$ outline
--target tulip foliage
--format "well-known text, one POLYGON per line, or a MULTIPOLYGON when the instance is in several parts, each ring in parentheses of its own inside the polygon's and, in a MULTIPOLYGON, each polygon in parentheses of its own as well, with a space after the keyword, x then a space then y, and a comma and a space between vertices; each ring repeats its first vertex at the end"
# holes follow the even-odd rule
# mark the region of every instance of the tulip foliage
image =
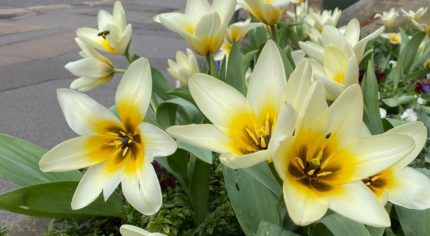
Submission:
POLYGON ((365 35, 361 32, 359 20, 353 19, 345 26, 337 26, 341 10, 319 12, 309 8, 307 1, 261 0, 213 0, 188 0, 184 12, 160 13, 153 20, 184 38, 189 47, 167 61, 168 69, 152 68, 149 60, 133 52, 132 27, 127 21, 124 8, 120 2, 115 3, 112 14, 103 10, 98 13, 98 28, 79 28, 75 40, 80 48, 82 59, 66 64, 66 69, 79 78, 71 82, 70 89, 62 88, 57 90, 59 104, 69 127, 79 136, 62 142, 50 150, 7 135, 0 135, 0 176, 19 185, 18 189, 0 195, 0 208, 19 213, 38 216, 69 218, 96 216, 119 218, 123 225, 119 231, 122 235, 205 235, 210 234, 263 235, 419 235, 430 230, 426 220, 430 218, 430 174, 427 161, 427 130, 430 126, 430 107, 426 106, 426 95, 430 90, 430 80, 422 78, 430 74, 430 53, 427 9, 404 13, 412 22, 413 27, 391 31, 396 13, 377 15, 386 24, 365 35), (178 212, 170 195, 177 184, 183 189, 192 223, 177 225, 167 218, 157 227, 155 222, 133 226, 129 216, 130 210, 146 219, 158 219, 160 210, 178 212), (223 215, 212 211, 213 202, 231 207, 237 220, 226 224, 239 224, 242 232, 230 232, 205 228, 208 221, 222 222, 223 215), (115 78, 120 80, 112 107, 106 108, 84 93, 115 78), (119 68, 108 58, 113 55, 122 56, 129 62, 128 68, 119 68), (224 202, 213 197, 215 185, 229 196, 224 202), (232 19, 236 10, 246 12, 250 18, 243 20, 232 19), (178 82, 173 88, 160 71, 165 71, 178 82), (160 172, 172 178, 173 185, 165 187, 160 172))

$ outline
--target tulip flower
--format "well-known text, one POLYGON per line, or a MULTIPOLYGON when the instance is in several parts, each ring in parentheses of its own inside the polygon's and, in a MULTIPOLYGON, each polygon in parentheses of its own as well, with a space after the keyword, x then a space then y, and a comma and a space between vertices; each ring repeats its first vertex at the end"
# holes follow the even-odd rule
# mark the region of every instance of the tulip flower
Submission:
POLYGON ((245 9, 255 17, 261 22, 269 26, 273 26, 280 20, 284 13, 288 5, 289 0, 269 0, 271 1, 263 0, 238 0, 238 3, 242 5, 244 9, 245 9))
POLYGON ((401 42, 401 37, 399 33, 385 33, 387 34, 382 34, 381 37, 386 39, 392 44, 400 44, 401 42))
POLYGON ((67 171, 89 167, 80 181, 72 199, 71 205, 72 209, 80 209, 90 204, 103 192, 104 200, 108 199, 120 182, 125 197, 130 204, 141 213, 147 215, 155 214, 160 208, 162 203, 162 195, 157 176, 151 163, 155 156, 166 156, 172 154, 176 149, 176 144, 167 134, 152 124, 142 122, 150 103, 152 84, 151 71, 149 63, 146 58, 140 58, 130 65, 119 85, 115 97, 115 102, 119 117, 115 116, 110 110, 104 107, 88 96, 73 90, 61 89, 57 91, 59 102, 67 122, 71 129, 81 136, 66 141, 57 145, 43 156, 39 163, 41 170, 45 172, 57 171, 67 171))
POLYGON ((168 127, 167 132, 174 137, 183 141, 221 154, 220 159, 223 164, 231 168, 246 168, 264 161, 270 161, 271 157, 269 150, 272 144, 271 139, 277 139, 274 130, 280 107, 285 99, 289 101, 299 110, 310 85, 312 73, 310 66, 306 63, 299 64, 287 83, 281 56, 276 45, 273 41, 268 41, 261 52, 251 76, 246 97, 232 87, 217 79, 207 75, 199 74, 195 75, 190 79, 189 84, 191 94, 199 108, 212 124, 196 124, 168 127))
POLYGON ((360 85, 354 85, 346 89, 330 107, 327 106, 321 82, 317 82, 317 87, 302 117, 297 117, 292 107, 287 102, 280 113, 278 123, 288 124, 295 123, 296 125, 285 128, 282 133, 285 138, 274 146, 273 161, 277 172, 283 183, 283 193, 289 216, 296 225, 308 225, 321 219, 329 209, 353 220, 369 225, 379 227, 386 227, 390 225, 390 219, 384 208, 361 180, 378 173, 394 164, 409 154, 415 145, 414 139, 404 134, 385 133, 364 138, 360 136, 361 132, 363 113, 363 100, 360 85))
POLYGON ((390 28, 393 26, 396 19, 399 15, 399 13, 393 8, 392 7, 389 11, 376 14, 375 15, 374 17, 377 18, 381 19, 381 20, 386 28, 390 28))
POLYGON ((214 0, 211 7, 207 1, 208 0, 188 0, 185 10, 185 14, 173 12, 171 13, 163 13, 156 16, 154 20, 170 30, 177 33, 183 37, 191 48, 198 54, 202 56, 206 56, 210 54, 215 54, 221 46, 226 32, 227 26, 231 19, 236 6, 236 0, 214 0))
POLYGON ((113 11, 112 15, 104 10, 100 10, 98 14, 98 29, 85 27, 77 29, 77 36, 82 40, 94 47, 100 50, 113 54, 127 55, 132 35, 132 26, 126 22, 126 18, 124 10, 122 5, 120 1, 116 1, 114 5, 113 11))
POLYGON ((407 11, 403 9, 401 9, 402 12, 404 16, 408 17, 411 21, 420 21, 421 17, 427 12, 428 8, 429 7, 424 8, 423 6, 416 11, 415 12, 411 10, 407 11))
POLYGON ((412 19, 412 23, 414 24, 417 29, 428 34, 430 34, 430 11, 425 11, 423 10, 422 14, 419 18, 418 20, 412 19))
POLYGON ((310 9, 308 14, 307 15, 304 20, 307 26, 309 26, 314 29, 315 29, 319 32, 322 32, 324 26, 329 25, 335 27, 337 24, 339 20, 341 15, 341 11, 337 8, 332 11, 330 10, 325 10, 321 12, 316 12, 312 9, 310 9))
POLYGON ((138 227, 132 225, 128 225, 127 224, 120 226, 120 232, 122 236, 166 236, 165 234, 159 233, 152 233, 138 227))
MULTIPOLYGON (((372 191, 381 203, 383 206, 388 201, 406 208, 422 210, 430 208, 430 180, 423 174, 413 168, 407 166, 417 157, 424 145, 427 139, 427 131, 422 122, 411 122, 395 127, 385 133, 406 135, 415 140, 414 149, 402 159, 389 168, 382 171, 363 180, 363 181, 372 191)), ((362 134, 362 136, 366 137, 370 136, 370 132, 366 128, 362 134)))
POLYGON ((167 70, 169 74, 183 85, 187 85, 189 79, 193 74, 198 73, 200 72, 199 68, 198 63, 195 56, 191 50, 187 48, 186 52, 187 54, 184 53, 179 51, 176 53, 176 62, 170 59, 168 59, 168 68, 167 70))
POLYGON ((232 24, 228 27, 226 36, 224 42, 221 47, 219 52, 215 55, 214 59, 218 61, 223 60, 224 56, 229 56, 233 45, 233 43, 241 41, 249 31, 254 29, 263 25, 264 24, 258 23, 251 23, 251 19, 247 19, 246 21, 241 22, 237 22, 233 24, 232 24))
POLYGON ((81 49, 80 53, 83 59, 76 61, 67 63, 65 67, 69 72, 76 76, 80 77, 72 82, 69 88, 84 92, 88 91, 108 81, 114 76, 115 70, 110 60, 105 57, 98 52, 93 48, 88 45, 78 38, 75 38, 76 43, 78 44, 81 49))
POLYGON ((374 39, 381 35, 384 30, 384 27, 381 27, 374 32, 365 37, 360 40, 360 25, 357 19, 352 19, 345 28, 344 32, 342 32, 338 29, 334 27, 330 26, 324 26, 321 37, 317 37, 319 40, 312 42, 299 42, 300 47, 311 57, 319 61, 323 61, 323 57, 324 47, 332 44, 339 48, 343 48, 352 47, 356 58, 357 62, 361 62, 362 58, 364 57, 365 51, 366 46, 369 41, 374 39))

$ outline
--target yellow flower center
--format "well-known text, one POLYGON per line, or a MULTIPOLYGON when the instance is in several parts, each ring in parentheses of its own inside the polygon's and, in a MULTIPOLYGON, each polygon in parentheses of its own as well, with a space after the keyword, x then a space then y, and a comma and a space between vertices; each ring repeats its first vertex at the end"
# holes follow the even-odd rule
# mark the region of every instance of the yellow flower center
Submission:
POLYGON ((343 83, 345 78, 345 72, 341 71, 343 72, 339 72, 334 75, 333 80, 334 80, 339 83, 343 83))
POLYGON ((373 176, 371 176, 367 178, 362 180, 372 191, 377 197, 380 197, 384 192, 386 188, 391 186, 394 184, 393 171, 392 169, 388 169, 383 172, 373 176))
POLYGON ((424 67, 428 69, 430 69, 430 58, 426 60, 424 64, 424 67))
POLYGON ((401 38, 398 34, 394 33, 391 33, 388 37, 389 41, 393 44, 399 44, 401 42, 401 38))
POLYGON ((347 181, 353 173, 351 162, 354 160, 354 156, 346 150, 337 150, 338 140, 330 133, 323 136, 314 133, 308 133, 297 138, 287 157, 288 162, 287 167, 287 171, 289 178, 295 180, 292 182, 298 185, 304 191, 309 191, 314 194, 332 192, 337 192, 336 186, 340 183, 347 181))
POLYGON ((107 36, 111 33, 108 31, 104 31, 99 33, 98 32, 99 39, 98 43, 108 52, 112 54, 118 54, 117 50, 114 48, 112 46, 109 42, 107 38, 107 36))

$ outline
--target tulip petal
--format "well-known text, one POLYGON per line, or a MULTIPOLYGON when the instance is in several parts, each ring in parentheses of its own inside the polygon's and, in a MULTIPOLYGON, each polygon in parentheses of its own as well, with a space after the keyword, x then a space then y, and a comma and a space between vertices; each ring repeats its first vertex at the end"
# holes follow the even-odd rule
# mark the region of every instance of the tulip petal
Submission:
POLYGON ((119 116, 126 127, 130 127, 137 128, 142 121, 147 111, 150 102, 152 89, 152 77, 150 64, 146 58, 140 58, 131 64, 127 70, 118 86, 115 97, 115 101, 119 115, 119 116))
POLYGON ((190 17, 194 23, 196 25, 200 18, 209 12, 211 7, 207 1, 208 0, 188 0, 186 3, 185 11, 184 11, 186 16, 190 17))
POLYGON ((312 81, 312 68, 308 60, 304 60, 298 64, 295 69, 289 77, 286 89, 286 100, 296 109, 303 108, 302 102, 303 103, 311 85, 312 81))
POLYGON ((427 139, 427 131, 425 127, 422 122, 411 122, 396 127, 386 132, 388 133, 403 134, 408 136, 414 139, 415 143, 415 146, 413 150, 405 157, 394 165, 393 167, 396 171, 402 169, 411 163, 418 155, 421 151, 425 144, 427 139))
POLYGON ((230 21, 234 13, 236 5, 236 1, 232 0, 214 0, 212 4, 212 10, 218 13, 220 17, 221 21, 221 23, 225 28, 227 25, 230 21))
POLYGON ((106 49, 103 45, 99 43, 101 37, 100 37, 97 35, 101 32, 99 30, 91 28, 85 27, 81 27, 83 28, 78 28, 76 32, 79 39, 83 41, 84 43, 88 44, 97 49, 102 51, 106 51, 106 49))
POLYGON ((105 77, 109 76, 113 74, 113 69, 112 65, 103 62, 94 58, 83 58, 83 59, 76 61, 67 63, 65 66, 66 69, 74 75, 77 76, 81 77, 81 76, 94 78, 105 77))
POLYGON ((361 89, 359 85, 353 85, 344 90, 344 91, 334 102, 329 108, 329 121, 326 133, 332 133, 339 137, 339 148, 346 144, 359 138, 361 131, 362 126, 363 108, 363 101, 361 89))
POLYGON ((356 158, 355 159, 353 165, 356 170, 353 174, 351 181, 357 181, 363 179, 381 172, 385 169, 391 166, 409 154, 415 145, 413 139, 405 135, 399 134, 386 134, 376 135, 370 137, 362 138, 356 142, 345 146, 345 149, 350 150, 356 158))
POLYGON ((317 221, 323 217, 327 211, 328 207, 326 202, 326 204, 321 203, 315 196, 310 195, 310 191, 303 192, 298 190, 294 185, 285 182, 283 185, 283 189, 284 199, 287 207, 288 213, 291 219, 296 225, 305 226, 317 221))
POLYGON ((340 32, 338 29, 332 26, 328 25, 324 26, 323 32, 321 36, 321 40, 322 44, 326 46, 331 45, 336 45, 336 47, 343 48, 347 43, 346 39, 345 38, 340 32))
POLYGON ((291 149, 293 148, 295 140, 295 137, 291 136, 287 137, 278 144, 280 145, 276 145, 276 149, 272 152, 274 165, 278 174, 279 177, 284 181, 288 181, 287 178, 288 173, 287 168, 289 164, 289 157, 288 155, 291 149))
POLYGON ((229 138, 225 135, 213 125, 207 124, 190 124, 192 125, 174 126, 167 128, 167 132, 175 138, 190 144, 219 153, 226 153, 232 151, 228 148, 229 138))
POLYGON ((109 29, 108 25, 112 23, 113 19, 112 15, 106 11, 104 10, 100 10, 98 13, 98 29, 101 31, 107 30, 109 29))
POLYGON ((234 88, 211 76, 203 74, 195 74, 189 81, 189 87, 191 94, 202 113, 215 125, 220 126, 227 126, 232 119, 235 118, 238 113, 252 113, 252 110, 248 102, 244 96, 234 88))
POLYGON ((344 216, 367 225, 378 227, 386 227, 390 226, 390 219, 387 213, 382 205, 378 201, 374 196, 370 189, 360 181, 353 183, 344 185, 344 189, 343 194, 335 195, 329 200, 329 208, 338 213, 344 216))
POLYGON ((122 236, 166 236, 165 234, 159 233, 152 233, 141 228, 131 225, 130 225, 125 224, 120 227, 120 232, 122 236))
POLYGON ((105 83, 109 81, 112 77, 110 76, 106 77, 96 78, 85 77, 81 77, 72 81, 72 82, 70 85, 70 89, 76 90, 80 92, 86 92, 91 90, 99 86, 100 85, 105 83))
POLYGON ((356 56, 357 61, 360 62, 363 57, 367 44, 369 41, 374 39, 378 37, 383 33, 385 29, 384 27, 380 27, 380 28, 367 36, 359 41, 354 47, 354 52, 356 56))
POLYGON ((177 146, 173 139, 166 133, 159 128, 151 124, 147 123, 140 123, 140 129, 143 142, 144 140, 145 154, 147 156, 167 156, 173 154, 176 150, 177 146))
POLYGON ((359 22, 356 18, 352 18, 354 19, 350 20, 346 27, 345 36, 346 39, 351 46, 353 46, 357 44, 359 40, 360 34, 360 26, 359 22))
POLYGON ((122 181, 122 190, 127 201, 137 210, 141 213, 145 215, 152 215, 156 213, 161 207, 162 203, 162 197, 161 190, 156 173, 150 162, 146 161, 137 173, 129 173, 125 175, 122 181))
POLYGON ((347 64, 347 69, 345 75, 344 85, 347 86, 354 84, 358 84, 359 80, 359 66, 357 62, 355 57, 350 57, 347 64))
POLYGON ((313 58, 319 61, 323 61, 324 50, 323 47, 315 43, 311 42, 307 41, 309 42, 299 42, 299 45, 302 50, 308 55, 312 58, 313 58))
POLYGON ((77 188, 72 199, 71 208, 75 210, 83 208, 87 206, 95 200, 99 196, 106 184, 109 184, 111 173, 107 176, 104 172, 105 167, 103 163, 90 167, 86 172, 79 183, 77 188))
POLYGON ((101 155, 100 154, 103 148, 103 143, 106 141, 102 138, 97 136, 81 136, 66 141, 59 144, 45 154, 41 159, 39 163, 40 169, 45 172, 58 171, 67 171, 79 169, 94 165, 104 161, 107 157, 105 154, 101 155), (93 141, 97 141, 101 145, 90 145, 96 142, 93 141))
POLYGON ((126 27, 126 17, 124 8, 120 1, 116 1, 113 8, 113 18, 114 24, 119 26, 119 28, 123 28, 122 29, 126 27))
POLYGON ((294 131, 296 124, 297 115, 295 109, 287 102, 283 104, 279 113, 278 120, 277 120, 275 129, 269 143, 269 148, 272 152, 272 154, 275 150, 277 146, 279 146, 280 142, 287 137, 290 137, 294 131))
POLYGON ((191 39, 192 48, 201 55, 204 55, 216 53, 222 44, 225 32, 221 28, 221 20, 219 14, 215 12, 212 12, 202 17, 198 23, 196 27, 195 34, 196 38, 191 39))
POLYGON ((235 169, 247 168, 255 165, 264 161, 270 160, 271 159, 271 155, 269 150, 262 150, 264 151, 259 151, 252 153, 240 156, 236 156, 233 154, 229 153, 225 153, 220 156, 220 159, 221 163, 230 168, 235 169))
POLYGON ((265 111, 269 107, 278 111, 283 101, 286 88, 286 77, 283 63, 277 46, 273 41, 269 40, 263 48, 261 53, 257 61, 249 82, 247 98, 257 115, 258 115, 265 111), (269 70, 266 68, 272 68, 269 70))
POLYGON ((195 25, 191 19, 185 15, 184 14, 172 12, 173 13, 163 13, 159 15, 158 14, 158 18, 163 25, 165 27, 169 30, 177 33, 187 40, 191 39, 190 38, 193 34, 195 30, 195 25))
POLYGON ((428 177, 416 170, 410 167, 405 167, 405 168, 394 173, 395 177, 394 184, 391 188, 388 189, 388 193, 389 201, 395 204, 406 208, 413 209, 422 210, 430 208, 430 181, 428 177))
POLYGON ((299 120, 300 124, 296 127, 299 127, 298 132, 305 132, 309 130, 313 130, 319 132, 324 132, 326 128, 328 120, 328 107, 327 103, 325 99, 325 91, 322 82, 318 81, 316 83, 312 84, 306 97, 303 103, 303 107, 305 107, 302 118, 301 116, 299 120))
POLYGON ((99 133, 103 133, 107 131, 107 128, 118 127, 122 127, 122 125, 118 119, 106 108, 101 105, 90 97, 86 95, 76 91, 68 89, 57 89, 57 95, 60 105, 65 117, 66 121, 72 130, 78 134, 83 135, 99 133))

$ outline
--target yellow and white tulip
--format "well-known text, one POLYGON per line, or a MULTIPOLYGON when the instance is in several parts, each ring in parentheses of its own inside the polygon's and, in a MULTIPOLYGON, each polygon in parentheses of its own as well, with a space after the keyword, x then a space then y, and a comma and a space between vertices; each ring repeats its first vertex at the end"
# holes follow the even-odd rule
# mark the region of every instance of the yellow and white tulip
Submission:
POLYGON ((224 57, 225 56, 229 57, 233 44, 233 43, 241 41, 249 31, 254 29, 263 25, 262 23, 257 23, 251 22, 251 19, 247 19, 246 21, 233 23, 228 27, 226 36, 222 45, 219 52, 215 55, 214 59, 218 61, 223 59, 224 57))
POLYGON ((305 63, 298 65, 295 73, 291 75, 287 85, 286 77, 281 56, 276 45, 273 41, 268 41, 264 47, 252 73, 246 97, 234 88, 215 78, 207 75, 201 74, 194 75, 189 82, 189 86, 191 94, 199 108, 212 124, 195 124, 180 126, 172 126, 166 130, 169 134, 180 140, 221 154, 220 159, 223 164, 231 168, 244 168, 252 166, 258 163, 271 160, 269 149, 272 144, 271 139, 276 139, 275 129, 279 111, 283 102, 286 98, 298 111, 310 86, 312 73, 309 65, 305 63))
POLYGON ((141 228, 131 225, 130 225, 125 224, 120 227, 120 232, 122 236, 166 236, 165 234, 156 232, 155 233, 147 231, 141 228))
POLYGON ((390 225, 390 219, 384 208, 361 180, 378 173, 394 164, 409 154, 415 146, 415 142, 413 138, 403 134, 386 133, 364 138, 360 136, 363 116, 363 103, 361 90, 359 85, 352 86, 345 90, 329 108, 325 100, 324 90, 318 81, 316 87, 302 118, 296 116, 293 108, 288 104, 283 106, 278 123, 297 123, 282 131, 284 138, 274 149, 273 159, 276 170, 283 182, 283 188, 284 198, 290 218, 298 225, 308 225, 321 219, 329 209, 351 219, 371 226, 386 227, 390 225))
POLYGON ((309 12, 304 19, 305 24, 312 29, 318 30, 316 31, 321 32, 322 32, 323 28, 328 25, 335 27, 337 24, 340 18, 342 11, 337 8, 332 11, 333 10, 325 10, 321 12, 316 12, 312 9, 309 10, 309 12))
POLYGON ((249 12, 261 22, 269 26, 273 26, 282 18, 289 3, 289 0, 238 0, 238 3, 243 6, 243 8, 249 12))
POLYGON ((423 14, 418 20, 412 19, 412 23, 414 24, 417 29, 428 34, 430 34, 430 11, 426 10, 423 14))
POLYGON ((199 68, 198 63, 194 54, 190 49, 186 49, 186 54, 180 51, 179 50, 176 54, 176 62, 170 59, 168 59, 168 66, 167 70, 169 74, 183 85, 187 85, 188 83, 189 78, 193 75, 200 72, 199 68))
POLYGON ((113 11, 112 15, 104 10, 100 10, 98 14, 98 27, 97 29, 85 27, 77 29, 77 35, 80 39, 94 47, 100 50, 107 52, 111 54, 115 54, 126 55, 128 51, 131 40, 132 34, 132 28, 131 24, 127 24, 125 13, 124 9, 120 1, 116 1, 114 5, 113 11))
POLYGON ((156 16, 154 20, 170 30, 177 33, 183 37, 191 48, 198 54, 202 56, 206 56, 210 54, 214 54, 222 45, 228 24, 230 21, 235 10, 236 4, 236 0, 214 0, 211 7, 207 0, 187 0, 187 4, 185 10, 185 14, 175 12, 169 13, 163 13, 156 16))
MULTIPOLYGON (((392 134, 400 134, 408 136, 415 141, 414 149, 402 159, 389 168, 382 171, 363 180, 363 181, 372 191, 381 203, 383 206, 388 201, 406 208, 422 210, 430 208, 430 180, 423 174, 413 168, 408 166, 417 156, 424 146, 427 139, 427 130, 421 122, 411 122, 393 128, 386 132, 392 134)), ((362 136, 366 137, 370 136, 370 132, 366 128, 362 134, 362 136)))
POLYGON ((420 20, 427 11, 428 9, 428 7, 424 8, 423 6, 416 11, 409 10, 407 11, 403 9, 401 9, 403 15, 410 19, 412 21, 416 21, 416 22, 420 21, 420 20))
POLYGON ((401 37, 400 33, 383 33, 385 34, 381 34, 381 37, 386 39, 392 44, 400 44, 401 42, 401 37))
POLYGON ((306 41, 308 42, 299 42, 300 47, 311 57, 319 61, 323 61, 324 48, 325 46, 334 45, 339 48, 344 48, 346 50, 352 46, 357 62, 361 61, 365 54, 365 49, 368 42, 380 36, 384 32, 384 27, 381 27, 372 33, 365 37, 360 40, 360 25, 357 19, 352 19, 346 26, 342 31, 332 26, 324 26, 321 36, 317 38, 314 42, 306 41))
POLYGON ((393 27, 395 21, 399 15, 399 14, 396 9, 392 8, 389 11, 385 12, 385 11, 381 14, 379 13, 374 15, 376 16, 373 16, 377 19, 379 18, 383 23, 386 28, 390 28, 393 27))
POLYGON ((114 76, 115 70, 110 60, 105 57, 98 52, 92 47, 85 43, 81 40, 79 38, 75 38, 76 43, 78 44, 81 49, 80 55, 84 58, 77 61, 67 63, 65 67, 69 72, 76 76, 80 77, 71 83, 70 88, 83 92, 88 91, 108 81, 114 76))
POLYGON ((143 120, 150 102, 152 85, 151 70, 149 63, 146 58, 141 58, 130 65, 119 85, 115 97, 115 102, 119 117, 115 116, 110 110, 104 107, 88 96, 73 90, 61 89, 57 91, 59 102, 67 122, 71 129, 81 136, 66 141, 56 146, 45 154, 39 162, 41 170, 45 172, 57 171, 67 171, 89 167, 83 176, 76 190, 71 203, 72 209, 80 209, 90 204, 102 193, 105 200, 109 198, 120 182, 125 197, 130 204, 141 213, 147 215, 155 214, 160 208, 162 203, 162 196, 160 186, 152 162, 155 156, 166 156, 172 154, 176 149, 176 144, 167 134, 152 124, 144 123, 143 120))

